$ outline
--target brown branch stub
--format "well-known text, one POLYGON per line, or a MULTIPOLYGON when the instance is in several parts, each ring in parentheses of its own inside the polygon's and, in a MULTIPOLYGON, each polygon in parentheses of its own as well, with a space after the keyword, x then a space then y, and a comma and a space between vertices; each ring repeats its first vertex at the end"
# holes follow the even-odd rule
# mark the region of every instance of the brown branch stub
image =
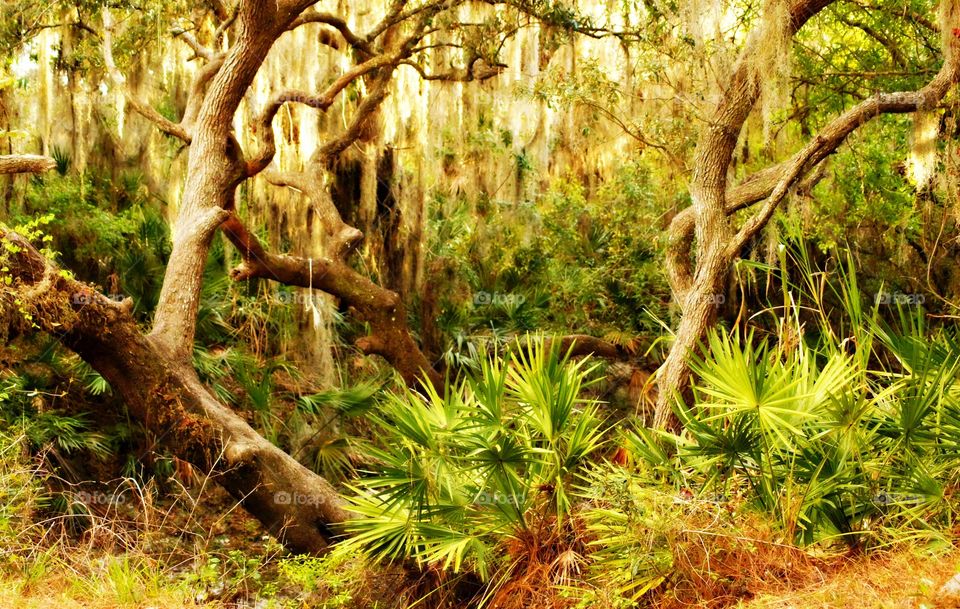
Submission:
POLYGON ((57 165, 56 161, 50 157, 38 155, 22 154, 24 155, 6 155, 0 156, 0 174, 41 173, 54 169, 57 165))
POLYGON ((224 0, 207 0, 207 2, 210 6, 217 18, 221 20, 226 20, 229 16, 230 12, 225 4, 224 0))

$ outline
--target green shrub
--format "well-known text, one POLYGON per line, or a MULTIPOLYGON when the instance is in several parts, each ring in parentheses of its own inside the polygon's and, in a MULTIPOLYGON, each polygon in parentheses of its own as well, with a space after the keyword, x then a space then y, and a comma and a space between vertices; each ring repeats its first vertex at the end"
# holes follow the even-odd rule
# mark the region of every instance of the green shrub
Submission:
POLYGON ((525 573, 535 573, 567 553, 574 557, 585 551, 579 522, 574 516, 575 482, 604 443, 597 402, 580 398, 591 369, 586 359, 573 363, 542 341, 535 340, 504 359, 482 359, 479 371, 456 384, 446 386, 443 396, 431 390, 424 394, 407 391, 389 398, 374 418, 382 445, 370 453, 379 465, 376 471, 354 483, 353 509, 365 517, 345 524, 351 535, 340 547, 360 550, 374 558, 395 560, 410 559, 456 573, 471 573, 488 583, 486 593, 488 597, 525 573))
POLYGON ((853 547, 882 544, 918 536, 936 539, 954 521, 956 506, 949 496, 960 475, 960 343, 954 330, 930 330, 923 325, 923 312, 900 309, 901 317, 897 329, 880 320, 877 303, 865 308, 854 273, 847 267, 833 297, 845 306, 845 322, 838 326, 815 298, 811 304, 820 327, 807 333, 799 320, 804 306, 803 297, 788 317, 778 318, 779 342, 715 329, 710 333, 704 356, 693 358, 691 365, 696 379, 693 403, 674 405, 683 431, 672 434, 640 430, 631 437, 635 455, 666 477, 711 494, 743 498, 761 513, 773 515, 787 539, 803 543, 840 540, 853 547))

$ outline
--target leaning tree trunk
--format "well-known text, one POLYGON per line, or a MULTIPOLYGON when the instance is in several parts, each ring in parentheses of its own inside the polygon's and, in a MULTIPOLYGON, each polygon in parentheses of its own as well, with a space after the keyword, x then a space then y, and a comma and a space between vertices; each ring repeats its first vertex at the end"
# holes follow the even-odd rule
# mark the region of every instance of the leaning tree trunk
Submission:
MULTIPOLYGON (((143 335, 131 314, 129 300, 119 304, 57 269, 23 237, 0 227, 2 270, 0 298, 0 320, 11 320, 25 332, 43 330, 72 350, 99 372, 123 399, 130 414, 157 437, 173 453, 214 476, 215 480, 287 547, 298 552, 323 551, 337 531, 337 526, 351 516, 332 485, 258 434, 243 419, 219 401, 202 385, 189 361, 177 355, 155 337, 143 335)), ((0 173, 39 173, 55 167, 53 159, 28 155, 0 156, 0 173)))
MULTIPOLYGON (((129 413, 160 439, 171 452, 208 472, 289 549, 300 552, 316 552, 325 548, 336 531, 336 527, 350 516, 336 490, 327 482, 255 432, 241 417, 215 399, 198 379, 192 367, 173 357, 140 331, 127 306, 104 297, 95 290, 72 279, 44 259, 34 247, 13 232, 0 233, 0 237, 20 250, 5 260, 11 285, 2 295, 3 318, 32 316, 32 322, 75 352, 103 376, 126 403, 129 413)), ((24 321, 27 330, 32 329, 31 322, 24 321)))

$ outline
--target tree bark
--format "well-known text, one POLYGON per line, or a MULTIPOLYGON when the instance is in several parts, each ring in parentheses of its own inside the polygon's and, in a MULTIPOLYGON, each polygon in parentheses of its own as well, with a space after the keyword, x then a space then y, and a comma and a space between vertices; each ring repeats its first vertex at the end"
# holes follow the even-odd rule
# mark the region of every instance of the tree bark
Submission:
POLYGON ((283 16, 277 3, 257 0, 242 3, 238 40, 213 76, 199 108, 190 144, 186 182, 182 202, 172 229, 172 248, 160 294, 151 337, 173 358, 188 361, 192 352, 203 277, 203 270, 216 229, 228 215, 224 210, 232 199, 236 187, 247 177, 241 150, 231 133, 232 121, 240 102, 274 42, 295 16, 283 16))
POLYGON ((245 262, 233 270, 233 279, 241 280, 253 277, 272 280, 288 285, 314 288, 331 294, 353 309, 360 318, 370 324, 371 334, 359 340, 356 345, 365 353, 381 355, 398 371, 409 386, 416 386, 426 380, 438 387, 443 386, 443 379, 423 354, 408 330, 405 307, 399 295, 374 283, 351 268, 342 258, 363 235, 341 223, 343 229, 338 233, 349 242, 333 247, 334 251, 342 252, 341 256, 313 260, 294 256, 274 254, 266 251, 259 242, 233 214, 223 225, 224 233, 238 249, 245 262))
POLYGON ((5 155, 0 157, 0 174, 33 173, 41 173, 52 169, 56 167, 56 161, 49 157, 38 155, 5 155))

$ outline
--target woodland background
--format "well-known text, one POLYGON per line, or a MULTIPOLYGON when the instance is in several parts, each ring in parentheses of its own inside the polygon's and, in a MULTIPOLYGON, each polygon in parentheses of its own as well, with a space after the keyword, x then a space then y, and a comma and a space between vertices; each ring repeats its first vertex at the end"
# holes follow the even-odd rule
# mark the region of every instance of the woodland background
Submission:
MULTIPOLYGON (((332 546, 303 554, 227 483, 222 469, 186 454, 89 360, 75 355, 50 301, 33 301, 18 259, 28 240, 68 278, 90 288, 61 301, 76 309, 106 300, 121 303, 144 331, 155 317, 192 170, 189 145, 168 131, 186 119, 200 74, 249 35, 235 20, 257 2, 23 2, 4 0, 0 25, 0 153, 53 158, 46 173, 0 176, 4 245, 0 415, 0 574, 3 606, 402 607, 420 600, 430 606, 556 607, 914 605, 953 606, 960 435, 960 345, 953 327, 960 296, 956 69, 956 1, 854 0, 828 2, 792 37, 788 24, 801 0, 439 3, 422 50, 392 67, 379 103, 317 179, 329 207, 275 175, 305 171, 334 134, 347 133, 381 81, 355 78, 322 110, 295 94, 276 109, 271 170, 245 177, 231 197, 232 212, 269 252, 295 254, 309 269, 341 254, 328 231, 331 216, 364 234, 345 263, 356 275, 398 295, 405 326, 438 382, 418 384, 370 339, 384 322, 322 285, 283 285, 249 273, 249 255, 225 227, 209 241, 188 364, 205 390, 270 443, 330 483, 357 520, 315 523, 332 546), (890 92, 919 90, 942 73, 950 85, 932 107, 866 115, 838 146, 786 188, 775 216, 747 240, 710 294, 710 328, 688 358, 694 388, 678 396, 656 381, 688 305, 670 285, 671 224, 693 201, 703 142, 745 62, 755 67, 756 102, 739 130, 725 178, 732 187, 793 156, 847 110, 890 92)), ((260 119, 279 91, 319 92, 368 55, 343 32, 366 32, 392 14, 393 2, 320 2, 312 10, 338 16, 280 34, 229 119, 232 146, 256 152, 266 141, 260 119)), ((267 486, 275 507, 332 501, 291 487, 267 486)), ((383 50, 410 27, 411 19, 384 34, 383 50)), ((698 223, 697 247, 711 242, 698 223)))

